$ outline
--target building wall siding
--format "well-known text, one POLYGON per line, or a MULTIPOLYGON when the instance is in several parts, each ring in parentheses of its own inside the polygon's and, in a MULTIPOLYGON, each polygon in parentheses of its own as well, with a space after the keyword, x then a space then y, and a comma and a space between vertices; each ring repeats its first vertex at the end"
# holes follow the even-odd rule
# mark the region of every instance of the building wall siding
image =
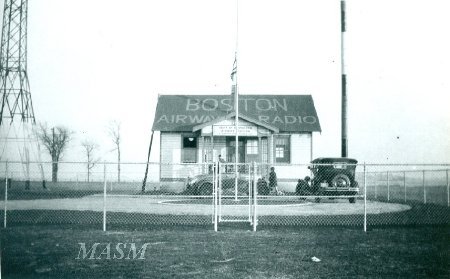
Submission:
POLYGON ((182 135, 179 133, 167 133, 161 132, 161 156, 160 154, 161 161, 160 174, 161 180, 184 180, 188 178, 196 175, 202 173, 203 169, 203 165, 189 164, 182 164, 181 161, 182 139, 182 135))
POLYGON ((285 164, 275 165, 275 170, 277 174, 279 187, 282 191, 294 192, 296 184, 298 179, 303 178, 307 175, 310 175, 310 171, 307 167, 311 160, 311 133, 302 133, 298 134, 291 134, 290 140, 291 156, 291 160, 290 164, 285 164))
POLYGON ((292 134, 291 137, 291 164, 306 164, 310 162, 311 160, 311 133, 305 133, 301 134, 292 134))
POLYGON ((163 133, 162 131, 161 136, 161 163, 181 163, 181 135, 177 133, 163 133))
MULTIPOLYGON (((275 166, 278 178, 278 183, 280 190, 291 192, 295 192, 296 180, 310 174, 307 166, 311 160, 311 152, 312 146, 311 133, 300 133, 298 134, 291 134, 290 141, 290 146, 291 152, 290 156, 291 160, 290 164, 282 164, 270 163, 274 156, 273 140, 271 136, 268 137, 269 145, 269 165, 266 167, 262 165, 262 168, 267 168, 263 173, 261 169, 260 175, 267 176, 268 168, 272 165, 275 166)), ((176 180, 181 181, 189 177, 208 172, 208 162, 204 163, 204 152, 201 151, 203 147, 211 147, 204 143, 204 137, 199 137, 198 144, 199 148, 198 153, 198 164, 181 164, 182 141, 182 137, 181 133, 167 133, 161 132, 160 176, 161 180, 176 180)), ((215 137, 213 144, 214 146, 213 159, 216 162, 220 153, 225 160, 227 158, 226 141, 226 137, 215 137)))

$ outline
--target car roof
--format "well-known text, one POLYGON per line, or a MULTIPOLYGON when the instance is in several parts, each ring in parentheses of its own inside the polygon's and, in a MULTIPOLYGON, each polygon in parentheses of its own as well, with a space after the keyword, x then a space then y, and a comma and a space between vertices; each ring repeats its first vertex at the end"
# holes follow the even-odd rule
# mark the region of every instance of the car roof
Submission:
POLYGON ((323 164, 330 163, 334 163, 339 162, 353 164, 357 164, 358 161, 356 159, 340 157, 319 157, 321 158, 317 158, 310 162, 313 163, 325 163, 323 164))

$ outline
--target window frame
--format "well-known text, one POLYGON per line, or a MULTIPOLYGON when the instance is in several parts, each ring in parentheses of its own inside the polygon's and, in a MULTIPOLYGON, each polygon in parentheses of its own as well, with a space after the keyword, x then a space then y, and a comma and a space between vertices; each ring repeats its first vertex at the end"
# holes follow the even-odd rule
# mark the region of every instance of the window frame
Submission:
POLYGON ((195 135, 181 135, 181 163, 197 163, 198 161, 198 150, 199 138, 195 135), (185 147, 185 140, 189 138, 193 138, 194 140, 193 141, 195 145, 195 147, 191 146, 185 147))
POLYGON ((246 144, 246 155, 258 155, 259 148, 258 143, 258 139, 247 139, 246 144))
POLYGON ((275 163, 290 164, 291 162, 291 135, 278 135, 274 136, 274 142, 273 144, 274 152, 273 154, 275 163), (282 152, 283 156, 282 157, 278 156, 281 154, 278 152, 282 152), (284 141, 282 144, 277 140, 282 140, 284 141))

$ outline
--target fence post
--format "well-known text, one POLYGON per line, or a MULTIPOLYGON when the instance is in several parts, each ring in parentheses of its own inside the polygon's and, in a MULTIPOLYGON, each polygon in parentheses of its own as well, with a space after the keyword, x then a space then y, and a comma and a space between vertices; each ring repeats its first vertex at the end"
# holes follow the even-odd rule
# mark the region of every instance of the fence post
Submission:
POLYGON ((8 227, 7 226, 7 196, 8 192, 7 190, 9 185, 8 184, 8 162, 6 162, 5 171, 5 190, 4 207, 4 228, 8 227))
POLYGON ((422 173, 423 189, 424 197, 424 204, 426 204, 426 194, 425 179, 425 170, 423 170, 422 173))
MULTIPOLYGON (((248 213, 248 219, 251 224, 252 220, 252 216, 251 201, 251 196, 252 188, 251 190, 253 178, 254 177, 254 173, 252 173, 252 167, 253 167, 249 162, 248 167, 248 206, 249 204, 248 213)), ((253 170, 254 172, 254 169, 253 170)))
POLYGON ((106 174, 106 163, 104 163, 104 183, 103 206, 103 231, 106 231, 106 191, 107 187, 106 174))
POLYGON ((366 163, 364 162, 364 196, 364 232, 367 232, 367 191, 366 174, 366 163))
MULTIPOLYGON (((253 223, 253 231, 256 231, 257 225, 257 194, 258 196, 257 188, 257 184, 255 180, 256 180, 255 176, 254 174, 253 185, 254 200, 253 223)), ((256 164, 254 161, 253 164, 254 168, 256 168, 256 164)))
POLYGON ((407 199, 406 188, 406 173, 404 170, 403 174, 404 194, 404 201, 406 204, 407 199))
POLYGON ((387 171, 387 200, 389 203, 390 199, 390 186, 389 175, 389 171, 387 171))
POLYGON ((218 194, 220 190, 219 191, 218 182, 216 176, 216 163, 213 163, 213 192, 214 198, 213 196, 214 208, 214 231, 217 232, 218 230, 218 194))
MULTIPOLYGON (((222 176, 220 172, 221 171, 219 171, 216 178, 217 182, 218 196, 218 222, 221 222, 222 220, 222 184, 222 176)), ((219 164, 218 162, 217 164, 219 164)))
POLYGON ((250 217, 249 215, 250 221, 250 223, 253 227, 254 217, 254 210, 253 201, 255 193, 254 192, 254 183, 256 183, 257 170, 255 162, 253 162, 250 166, 250 167, 252 171, 251 179, 249 182, 249 188, 248 186, 249 194, 249 199, 250 217))

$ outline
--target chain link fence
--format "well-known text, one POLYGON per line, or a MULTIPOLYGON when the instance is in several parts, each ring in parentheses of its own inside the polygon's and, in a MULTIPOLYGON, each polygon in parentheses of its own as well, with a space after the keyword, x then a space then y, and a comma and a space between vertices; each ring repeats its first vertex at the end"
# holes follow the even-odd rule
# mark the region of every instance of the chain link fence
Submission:
POLYGON ((0 162, 0 219, 4 227, 25 224, 79 224, 97 226, 106 230, 115 226, 125 226, 130 228, 149 225, 214 225, 216 216, 218 223, 238 222, 261 226, 359 226, 365 229, 371 226, 388 225, 448 225, 450 220, 449 165, 403 165, 359 164, 348 162, 316 162, 306 165, 229 164, 185 164, 97 163, 93 165, 78 162, 40 163, 0 162))

